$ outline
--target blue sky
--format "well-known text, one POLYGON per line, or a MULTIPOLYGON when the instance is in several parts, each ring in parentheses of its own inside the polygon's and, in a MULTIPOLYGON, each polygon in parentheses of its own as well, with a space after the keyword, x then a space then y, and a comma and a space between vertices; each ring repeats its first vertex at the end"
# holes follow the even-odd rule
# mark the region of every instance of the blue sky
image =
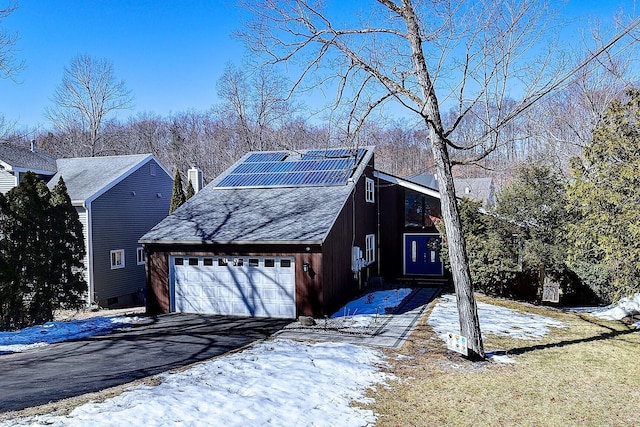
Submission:
MULTIPOLYGON (((43 113, 62 77, 63 69, 75 55, 86 54, 98 58, 105 58, 113 63, 116 76, 124 81, 135 97, 135 109, 119 113, 122 118, 138 112, 153 112, 162 116, 191 109, 206 110, 217 102, 216 84, 227 62, 241 64, 245 46, 231 38, 231 32, 241 27, 241 15, 233 0, 108 0, 19 0, 19 9, 1 23, 9 32, 18 32, 17 58, 25 61, 27 68, 17 75, 14 82, 8 79, 0 80, 0 111, 7 119, 18 122, 18 128, 39 126, 47 129, 48 123, 43 113)), ((616 9, 632 7, 632 0, 577 0, 569 2, 565 11, 569 19, 599 16, 606 21, 616 9)))
POLYGON ((230 33, 239 26, 239 12, 224 1, 187 1, 114 0, 106 1, 74 0, 21 0, 20 8, 5 20, 4 26, 10 31, 18 32, 18 58, 24 60, 27 68, 16 77, 17 83, 7 80, 0 80, 0 110, 9 120, 18 120, 20 125, 48 125, 43 113, 62 77, 63 69, 76 54, 87 54, 112 61, 117 78, 124 79, 135 98, 135 111, 154 112, 161 115, 192 109, 203 110, 209 108, 216 100, 216 82, 221 75, 226 62, 240 63, 244 47, 239 41, 232 40, 230 33))

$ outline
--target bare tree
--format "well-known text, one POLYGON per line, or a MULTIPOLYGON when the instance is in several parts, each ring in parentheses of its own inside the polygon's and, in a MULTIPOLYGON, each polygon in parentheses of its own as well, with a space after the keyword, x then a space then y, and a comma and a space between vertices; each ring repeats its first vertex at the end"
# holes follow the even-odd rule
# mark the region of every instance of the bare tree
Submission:
POLYGON ((228 116, 235 124, 237 134, 245 150, 267 150, 277 148, 278 143, 273 137, 274 129, 290 118, 294 107, 291 101, 287 99, 286 81, 282 75, 269 68, 259 68, 251 72, 239 68, 229 63, 217 84, 218 94, 223 101, 218 111, 228 116))
POLYGON ((462 334, 468 338, 471 358, 484 358, 483 344, 456 200, 451 168, 455 163, 468 164, 487 156, 500 144, 500 130, 539 99, 567 81, 569 64, 558 45, 551 43, 548 36, 557 33, 550 5, 546 1, 494 0, 467 1, 439 0, 415 2, 411 0, 380 0, 356 4, 361 8, 359 16, 346 19, 345 4, 325 6, 312 0, 283 1, 265 0, 244 6, 256 16, 241 36, 254 52, 265 55, 270 63, 282 63, 300 72, 292 90, 304 90, 313 87, 337 91, 335 106, 345 108, 349 115, 348 130, 357 133, 371 112, 390 102, 399 103, 418 118, 426 129, 439 179, 443 218, 446 229, 462 334), (456 141, 452 135, 462 120, 473 113, 482 122, 481 131, 470 141, 456 141), (453 108, 456 114, 446 127, 441 116, 441 105, 453 108), (449 150, 468 151, 468 156, 457 155, 453 161, 449 150))
MULTIPOLYGON (((15 57, 15 46, 18 38, 16 34, 10 32, 3 28, 0 28, 0 76, 3 78, 13 78, 18 72, 24 68, 24 61, 17 61, 15 57)), ((0 21, 6 18, 17 9, 17 5, 14 4, 0 9, 0 21)))
POLYGON ((84 135, 81 152, 85 155, 92 156, 99 155, 102 150, 99 144, 100 140, 100 132, 106 118, 112 113, 118 110, 131 108, 133 99, 123 80, 116 80, 112 63, 105 59, 96 59, 88 55, 79 55, 72 59, 69 67, 65 67, 61 84, 56 89, 52 99, 54 106, 46 110, 46 115, 58 129, 75 134, 80 133, 84 135))

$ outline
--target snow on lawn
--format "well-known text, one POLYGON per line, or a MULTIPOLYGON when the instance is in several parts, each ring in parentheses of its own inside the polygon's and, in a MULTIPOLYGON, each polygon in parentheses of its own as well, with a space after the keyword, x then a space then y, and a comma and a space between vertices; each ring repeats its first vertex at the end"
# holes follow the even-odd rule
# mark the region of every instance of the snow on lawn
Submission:
POLYGON ((245 351, 204 362, 182 372, 161 374, 162 383, 156 386, 140 385, 129 389, 122 394, 99 403, 88 403, 78 407, 65 417, 48 415, 10 420, 5 425, 101 426, 118 425, 124 422, 129 426, 187 425, 192 426, 261 426, 270 425, 293 426, 361 426, 374 424, 376 417, 372 411, 350 406, 354 402, 367 403, 365 395, 367 389, 383 383, 393 376, 380 372, 380 366, 384 363, 382 352, 371 348, 341 343, 304 343, 281 339, 275 339, 257 344, 245 351))
POLYGON ((48 322, 43 325, 34 326, 13 332, 0 332, 0 354, 5 353, 18 352, 44 346, 48 344, 75 339, 79 339, 97 335, 102 335, 111 333, 117 330, 127 328, 141 320, 137 317, 119 316, 117 317, 97 317, 81 320, 77 320, 64 322, 60 321, 48 322))
POLYGON ((397 289, 371 292, 355 300, 348 303, 331 316, 333 318, 369 314, 385 314, 385 309, 389 309, 397 307, 402 301, 407 296, 411 293, 412 289, 408 288, 401 288, 397 289))
MULTIPOLYGON (((481 330, 483 334, 492 334, 522 339, 538 339, 546 335, 550 327, 563 327, 562 322, 543 316, 521 312, 507 308, 484 303, 478 301, 477 306, 481 330)), ((443 295, 433 309, 429 317, 428 322, 445 342, 448 332, 460 334, 460 327, 455 295, 443 295)), ((513 360, 505 356, 489 355, 495 362, 506 363, 513 363, 513 360)))
MULTIPOLYGON (((636 315, 640 315, 640 293, 639 293, 629 297, 622 298, 616 305, 612 305, 603 309, 592 311, 591 315, 608 320, 621 320, 628 316, 636 315)), ((640 328, 640 322, 634 324, 635 326, 640 328)))
POLYGON ((348 323, 350 328, 367 328, 379 315, 383 315, 388 311, 400 305, 404 299, 412 292, 412 288, 399 288, 399 289, 376 291, 368 293, 359 298, 348 303, 331 315, 331 319, 340 319, 348 323))

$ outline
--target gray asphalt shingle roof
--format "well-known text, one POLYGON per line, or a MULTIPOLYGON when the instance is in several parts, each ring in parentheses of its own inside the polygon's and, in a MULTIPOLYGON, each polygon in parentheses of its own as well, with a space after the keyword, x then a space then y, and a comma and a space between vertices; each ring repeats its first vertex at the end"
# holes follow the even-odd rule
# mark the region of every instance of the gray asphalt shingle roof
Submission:
POLYGON ((63 177, 70 197, 73 202, 85 201, 102 192, 106 188, 119 181, 121 177, 128 175, 131 171, 152 156, 148 154, 141 154, 137 155, 113 156, 57 159, 57 173, 49 182, 50 188, 58 182, 59 176, 63 177))
MULTIPOLYGON (((454 184, 457 197, 461 198, 466 197, 483 202, 489 205, 494 205, 494 189, 493 178, 489 177, 477 178, 466 178, 454 177, 454 184)), ((439 191, 438 180, 434 174, 423 174, 406 178, 410 181, 439 191)))
POLYGON ((341 186, 255 189, 257 188, 221 189, 209 185, 141 238, 141 243, 280 243, 293 242, 310 244, 323 242, 332 225, 354 186, 350 184, 341 186))
POLYGON ((50 172, 52 174, 56 172, 56 161, 53 156, 46 152, 38 150, 31 151, 29 148, 9 143, 0 143, 0 160, 13 167, 35 171, 50 172))
POLYGON ((322 244, 349 197, 355 185, 373 154, 373 147, 367 147, 365 155, 353 175, 353 180, 349 180, 345 185, 307 186, 278 186, 262 188, 243 187, 239 188, 215 187, 226 174, 240 163, 241 159, 173 213, 158 224, 140 239, 140 243, 183 243, 187 244, 202 243, 231 243, 240 244, 257 243, 262 244, 275 243, 322 244))

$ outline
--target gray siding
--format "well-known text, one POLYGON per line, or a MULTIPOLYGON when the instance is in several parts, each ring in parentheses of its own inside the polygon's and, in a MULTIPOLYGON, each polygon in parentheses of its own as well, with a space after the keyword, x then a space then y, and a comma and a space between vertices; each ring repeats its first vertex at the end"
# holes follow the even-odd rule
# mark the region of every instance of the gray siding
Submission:
POLYGON ((1 172, 0 170, 0 193, 5 194, 12 188, 15 186, 15 177, 10 173, 6 171, 2 170, 1 172))
POLYGON ((155 160, 150 160, 121 182, 93 201, 91 205, 94 289, 96 300, 104 305, 107 299, 136 294, 146 286, 144 265, 136 265, 136 249, 141 246, 137 241, 155 225, 167 216, 172 189, 172 178, 166 174, 160 166, 156 164, 156 176, 150 175, 150 163, 156 163, 155 160), (110 261, 110 251, 124 249, 125 253, 125 268, 111 270, 110 261))

